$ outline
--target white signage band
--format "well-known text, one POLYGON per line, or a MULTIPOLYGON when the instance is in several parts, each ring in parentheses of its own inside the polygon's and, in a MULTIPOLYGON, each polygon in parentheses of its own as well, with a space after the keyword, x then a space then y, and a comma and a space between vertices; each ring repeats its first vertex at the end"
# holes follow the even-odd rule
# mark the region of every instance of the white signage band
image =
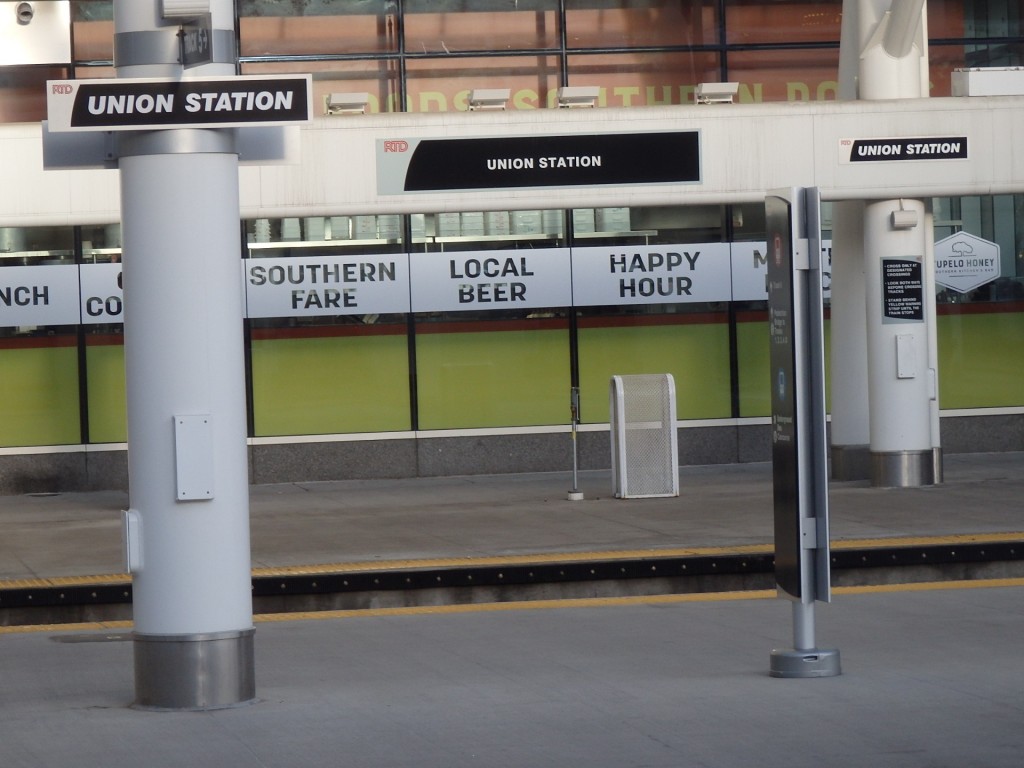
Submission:
MULTIPOLYGON (((765 242, 752 242, 669 244, 634 246, 591 246, 579 248, 257 258, 241 260, 247 318, 358 315, 530 309, 546 308, 766 300, 767 250, 765 242)), ((121 263, 96 263, 0 267, 0 327, 123 323, 121 263)), ((936 243, 936 283, 964 293, 999 277, 999 249, 997 244, 962 232, 936 243)), ((823 286, 826 297, 830 294, 831 241, 823 241, 823 286)))
POLYGON ((728 301, 731 297, 731 277, 730 248, 728 243, 634 246, 611 246, 576 248, 572 249, 573 305, 580 306, 728 301))
POLYGON ((265 258, 243 260, 243 268, 248 318, 256 318, 404 313, 409 311, 409 284, 408 253, 384 255, 352 255, 297 258, 291 257, 265 258))
POLYGON ((0 326, 7 327, 47 325, 76 325, 80 323, 78 266, 72 264, 3 267, 0 271, 0 326))
POLYGON ((519 309, 570 306, 572 302, 570 251, 566 249, 553 249, 446 252, 414 254, 410 258, 412 289, 412 312, 519 309))

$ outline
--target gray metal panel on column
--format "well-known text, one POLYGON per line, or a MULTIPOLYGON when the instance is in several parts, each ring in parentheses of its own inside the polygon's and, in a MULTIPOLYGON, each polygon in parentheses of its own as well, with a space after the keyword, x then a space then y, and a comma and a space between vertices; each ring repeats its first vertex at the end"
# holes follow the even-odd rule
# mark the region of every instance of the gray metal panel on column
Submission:
MULTIPOLYGON (((114 60, 117 67, 145 65, 180 64, 181 53, 178 26, 164 30, 140 31, 114 34, 114 60)), ((212 38, 212 54, 211 63, 234 63, 237 59, 235 38, 233 30, 214 29, 210 31, 212 38)))
MULTIPOLYGON (((936 484, 936 452, 932 450, 912 451, 873 452, 871 456, 871 475, 872 485, 876 487, 915 487, 936 484)), ((941 453, 937 461, 941 462, 941 453)))
POLYGON ((147 709, 198 710, 218 709, 247 704, 255 699, 254 629, 240 631, 192 635, 176 635, 160 636, 135 634, 133 638, 136 693, 135 707, 147 709))
POLYGON ((176 28, 169 28, 165 30, 141 31, 114 33, 114 61, 116 67, 157 64, 170 65, 178 63, 179 57, 179 44, 176 28))

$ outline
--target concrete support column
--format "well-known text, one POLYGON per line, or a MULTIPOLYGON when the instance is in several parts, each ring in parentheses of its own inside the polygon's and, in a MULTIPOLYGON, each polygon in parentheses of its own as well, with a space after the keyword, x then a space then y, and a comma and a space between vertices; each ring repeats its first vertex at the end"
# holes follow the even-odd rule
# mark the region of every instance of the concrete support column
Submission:
MULTIPOLYGON (((830 443, 831 477, 837 480, 860 480, 870 478, 870 447, 863 227, 864 207, 862 201, 835 201, 833 205, 830 317, 831 413, 830 443)), ((859 57, 862 46, 859 29, 859 0, 844 0, 841 31, 838 97, 843 100, 856 100, 858 96, 859 57)))
MULTIPOLYGON (((934 350, 935 314, 932 249, 928 245, 932 238, 923 200, 891 199, 867 202, 864 215, 864 237, 869 385, 871 476, 873 486, 913 486, 933 484, 941 474, 936 472, 938 450, 937 425, 933 425, 933 402, 938 398, 934 350)), ((862 0, 858 7, 861 39, 865 41, 859 63, 859 97, 865 100, 927 97, 927 32, 923 0, 862 0)))
MULTIPOLYGON (((242 290, 238 267, 240 254, 238 164, 233 131, 190 129, 122 133, 120 145, 130 504, 126 519, 133 584, 136 706, 163 709, 208 709, 240 704, 255 697, 245 404, 242 290)), ((158 0, 114 0, 118 77, 181 78, 184 74, 177 62, 177 22, 161 20, 158 0)), ((213 0, 214 28, 232 27, 231 0, 213 0)), ((217 63, 189 70, 190 76, 235 74, 233 65, 217 63)))
POLYGON ((870 449, 868 365, 864 251, 864 203, 860 201, 841 201, 833 204, 833 225, 831 275, 830 327, 831 331, 831 469, 833 478, 839 480, 856 480, 870 478, 870 449))
POLYGON ((938 370, 937 325, 934 239, 934 213, 931 199, 925 201, 924 235, 925 239, 925 285, 926 317, 930 319, 928 339, 928 366, 933 385, 930 391, 929 409, 931 430, 932 473, 934 483, 942 483, 944 475, 940 420, 938 370))
POLYGON ((881 486, 915 486, 935 483, 932 449, 931 401, 934 394, 934 371, 929 364, 930 329, 934 326, 927 316, 925 272, 931 268, 926 259, 922 233, 925 222, 924 203, 914 200, 889 200, 866 203, 864 225, 866 260, 869 376, 870 440, 873 484, 881 486), (912 218, 917 222, 914 227, 900 228, 894 225, 894 213, 897 221, 912 218))

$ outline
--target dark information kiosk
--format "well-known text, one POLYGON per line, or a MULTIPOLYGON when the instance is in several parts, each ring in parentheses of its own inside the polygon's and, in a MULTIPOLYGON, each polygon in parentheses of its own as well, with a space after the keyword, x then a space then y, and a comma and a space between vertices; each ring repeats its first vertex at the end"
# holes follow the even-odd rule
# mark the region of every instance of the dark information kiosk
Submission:
POLYGON ((793 650, 772 650, 770 675, 777 677, 822 677, 840 674, 839 651, 816 649, 814 627, 814 602, 831 600, 830 580, 824 378, 823 310, 820 220, 820 197, 817 189, 793 189, 769 192, 766 199, 772 420, 772 450, 776 581, 780 595, 793 601, 793 650))

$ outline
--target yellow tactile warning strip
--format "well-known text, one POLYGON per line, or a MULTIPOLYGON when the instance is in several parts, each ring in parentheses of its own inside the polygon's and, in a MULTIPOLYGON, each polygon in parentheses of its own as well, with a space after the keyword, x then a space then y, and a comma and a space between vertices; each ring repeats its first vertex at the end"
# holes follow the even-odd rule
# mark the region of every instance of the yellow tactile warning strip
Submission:
MULTIPOLYGON (((777 596, 776 590, 752 590, 746 591, 696 593, 644 596, 580 598, 432 606, 423 606, 268 614, 259 614, 253 617, 256 624, 296 621, 333 620, 392 616, 443 615, 507 611, 607 607, 638 605, 653 605, 770 599, 777 596)), ((993 588, 1024 587, 1024 578, 992 579, 836 587, 832 590, 835 595, 848 595, 993 588)), ((93 630, 132 630, 131 621, 111 621, 107 622, 31 625, 0 627, 0 635, 51 632, 77 632, 93 630)))
POLYGON ((16 589, 75 587, 95 585, 128 584, 132 581, 129 574, 99 574, 93 575, 7 580, 0 580, 0 590, 16 589))
MULTIPOLYGON (((524 565, 548 563, 646 559, 753 554, 768 554, 774 551, 774 544, 761 544, 707 547, 571 552, 503 556, 377 561, 292 566, 254 569, 253 576, 293 576, 390 570, 459 567, 482 567, 502 565, 524 565)), ((831 542, 831 549, 861 549, 918 546, 947 546, 1014 541, 1024 541, 1024 532, 968 534, 941 536, 846 539, 831 542)))
MULTIPOLYGON (((254 568, 252 572, 255 578, 437 568, 507 566, 567 562, 578 563, 592 561, 624 560, 753 554, 767 554, 773 552, 773 544, 761 544, 705 547, 564 552, 521 555, 365 561, 254 568)), ((863 549, 926 546, 950 546, 1018 541, 1024 542, 1024 532, 1007 532, 940 536, 848 539, 831 541, 831 549, 863 549)), ((10 580, 0 580, 0 589, 49 588, 54 587, 130 583, 131 577, 127 574, 102 574, 81 576, 10 580)))

